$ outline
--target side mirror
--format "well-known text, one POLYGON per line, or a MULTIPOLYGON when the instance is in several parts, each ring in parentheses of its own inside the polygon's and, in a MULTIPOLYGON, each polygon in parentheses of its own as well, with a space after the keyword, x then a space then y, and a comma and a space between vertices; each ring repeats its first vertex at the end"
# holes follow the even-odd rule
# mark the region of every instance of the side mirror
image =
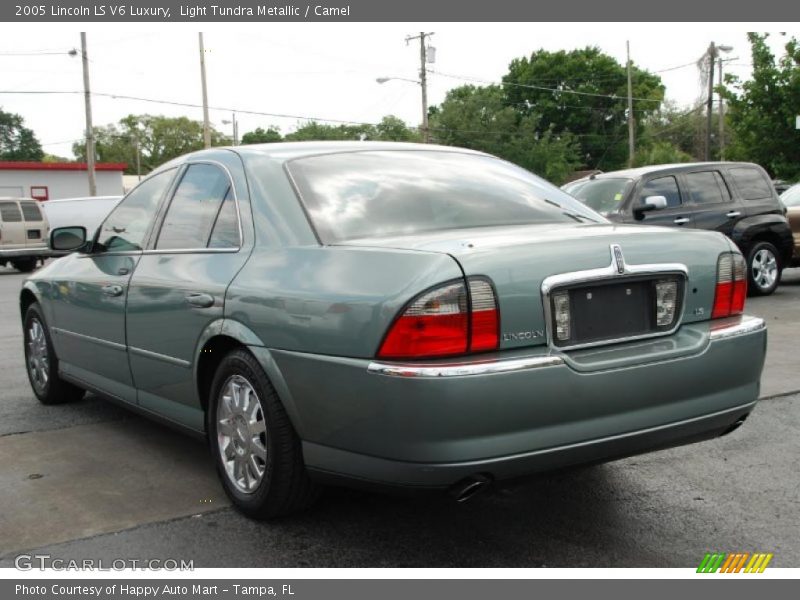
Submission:
POLYGON ((643 218, 643 213, 658 210, 662 210, 668 208, 668 203, 665 196, 648 196, 641 203, 633 208, 634 216, 639 219, 643 218))
POLYGON ((50 234, 49 243, 51 250, 62 252, 68 252, 77 251, 83 248, 86 244, 86 229, 82 226, 74 226, 72 227, 61 227, 52 230, 50 234))

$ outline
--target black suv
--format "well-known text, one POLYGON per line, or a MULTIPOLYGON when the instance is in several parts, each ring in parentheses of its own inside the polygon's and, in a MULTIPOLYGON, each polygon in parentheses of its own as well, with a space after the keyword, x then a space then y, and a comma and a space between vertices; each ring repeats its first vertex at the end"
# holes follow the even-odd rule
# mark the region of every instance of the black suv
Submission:
POLYGON ((750 163, 708 162, 652 166, 599 174, 569 183, 562 188, 612 221, 676 227, 698 228, 722 232, 733 240, 747 259, 749 291, 754 295, 767 295, 772 293, 779 283, 782 269, 790 264, 793 250, 793 238, 783 207, 767 174, 760 166, 750 163))

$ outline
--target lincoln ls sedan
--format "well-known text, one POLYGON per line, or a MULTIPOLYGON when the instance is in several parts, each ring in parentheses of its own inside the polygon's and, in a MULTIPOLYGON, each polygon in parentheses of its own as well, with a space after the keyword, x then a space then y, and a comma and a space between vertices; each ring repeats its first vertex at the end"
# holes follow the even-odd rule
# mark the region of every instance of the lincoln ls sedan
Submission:
POLYGON ((757 402, 767 337, 763 320, 743 315, 747 287, 745 265, 737 247, 721 233, 615 224, 530 172, 480 152, 430 145, 360 142, 308 142, 211 149, 183 156, 156 169, 118 204, 95 233, 75 225, 52 230, 51 248, 69 254, 47 265, 25 281, 20 297, 26 365, 34 395, 46 405, 78 399, 88 391, 207 438, 225 492, 242 512, 256 518, 277 517, 307 508, 326 483, 393 490, 442 490, 463 501, 492 484, 574 465, 599 462, 725 435, 740 426, 757 402))

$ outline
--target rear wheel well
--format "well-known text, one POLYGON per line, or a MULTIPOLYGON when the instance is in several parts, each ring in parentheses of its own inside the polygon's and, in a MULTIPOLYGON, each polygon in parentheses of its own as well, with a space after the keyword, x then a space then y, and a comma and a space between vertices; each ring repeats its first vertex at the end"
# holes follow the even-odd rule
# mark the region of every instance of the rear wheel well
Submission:
POLYGON ((27 289, 23 289, 20 295, 20 304, 21 318, 24 319, 28 308, 37 301, 36 297, 31 291, 27 289))
POLYGON ((198 392, 203 412, 207 411, 209 404, 210 390, 217 368, 225 356, 234 349, 243 348, 246 346, 234 338, 223 335, 218 335, 208 340, 203 347, 199 356, 197 368, 197 380, 198 392))

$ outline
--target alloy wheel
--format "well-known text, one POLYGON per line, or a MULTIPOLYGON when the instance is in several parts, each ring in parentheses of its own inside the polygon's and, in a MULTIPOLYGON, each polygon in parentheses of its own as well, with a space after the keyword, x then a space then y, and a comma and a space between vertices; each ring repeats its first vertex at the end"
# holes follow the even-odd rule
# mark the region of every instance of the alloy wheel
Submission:
POLYGON ((763 248, 754 253, 751 264, 752 278, 758 287, 765 290, 773 286, 778 276, 778 267, 777 260, 770 250, 763 248))
POLYGON ((49 380, 50 368, 48 349, 44 328, 40 321, 36 317, 30 321, 27 333, 27 362, 30 375, 34 384, 38 389, 42 390, 46 387, 49 380))
POLYGON ((224 469, 229 480, 238 491, 247 494, 255 492, 263 479, 267 464, 267 455, 266 424, 261 403, 253 386, 245 377, 237 374, 228 378, 222 386, 217 404, 217 436, 219 453, 224 469))

